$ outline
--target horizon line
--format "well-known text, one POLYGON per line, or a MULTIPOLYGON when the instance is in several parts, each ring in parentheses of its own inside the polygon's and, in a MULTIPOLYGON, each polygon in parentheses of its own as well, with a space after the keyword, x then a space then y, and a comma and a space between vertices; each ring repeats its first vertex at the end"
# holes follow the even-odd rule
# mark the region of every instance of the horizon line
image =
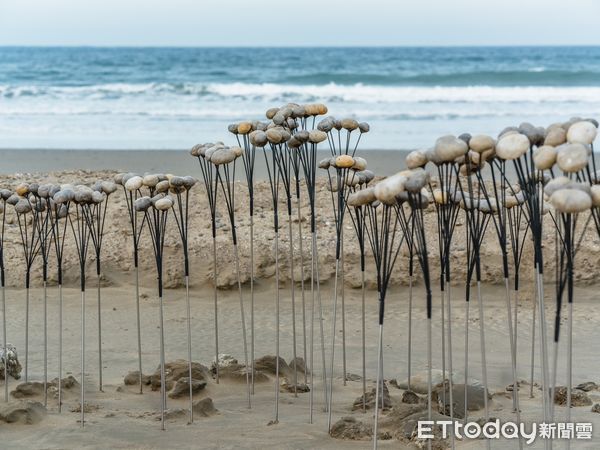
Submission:
POLYGON ((596 44, 485 44, 481 45, 473 44, 430 44, 414 45, 392 44, 352 45, 243 45, 190 45, 180 44, 176 45, 150 44, 4 44, 0 43, 0 48, 161 48, 184 49, 231 49, 235 48, 262 49, 313 49, 317 48, 328 49, 349 49, 372 48, 529 48, 533 47, 538 48, 589 48, 600 47, 600 43, 596 44))

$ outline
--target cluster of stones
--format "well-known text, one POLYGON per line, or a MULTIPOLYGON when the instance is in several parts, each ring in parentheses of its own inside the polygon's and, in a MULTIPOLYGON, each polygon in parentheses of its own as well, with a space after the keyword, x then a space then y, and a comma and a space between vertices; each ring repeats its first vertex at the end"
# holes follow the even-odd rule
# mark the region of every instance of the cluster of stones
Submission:
MULTIPOLYGON (((545 200, 543 213, 554 210, 560 213, 578 213, 600 205, 600 185, 596 184, 600 178, 600 173, 591 174, 591 183, 574 181, 572 176, 587 168, 592 151, 591 146, 597 135, 599 123, 593 119, 574 118, 566 122, 553 124, 546 128, 524 123, 517 127, 509 127, 503 130, 496 139, 486 135, 474 135, 464 134, 457 137, 451 135, 440 137, 432 149, 412 151, 406 158, 406 164, 409 169, 423 168, 430 162, 436 165, 452 163, 460 165, 460 174, 470 175, 483 168, 495 158, 505 161, 512 161, 524 157, 533 147, 533 162, 539 173, 561 171, 563 176, 543 176, 545 200)), ((478 209, 486 213, 495 213, 499 209, 494 198, 470 198, 469 193, 458 190, 450 192, 443 192, 439 189, 434 189, 432 193, 434 201, 440 204, 455 202, 467 209, 478 209)), ((512 208, 524 203, 526 197, 517 184, 506 188, 507 192, 502 196, 505 208, 512 208)))
POLYGON ((137 212, 146 212, 151 207, 159 211, 167 211, 172 208, 175 203, 174 198, 169 194, 179 194, 188 191, 197 183, 196 179, 190 176, 186 176, 182 177, 169 174, 147 174, 143 176, 133 173, 122 173, 115 176, 115 183, 124 187, 128 192, 139 193, 148 193, 135 200, 134 207, 137 212))

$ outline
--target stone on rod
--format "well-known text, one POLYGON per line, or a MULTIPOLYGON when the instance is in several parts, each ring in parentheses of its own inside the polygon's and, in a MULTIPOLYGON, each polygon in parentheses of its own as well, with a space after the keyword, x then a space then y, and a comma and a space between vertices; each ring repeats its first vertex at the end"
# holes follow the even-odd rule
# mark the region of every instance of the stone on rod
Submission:
POLYGON ((556 148, 550 145, 543 145, 543 146, 536 148, 533 155, 533 158, 536 169, 541 170, 548 170, 552 168, 556 161, 557 153, 556 148))
POLYGON ((327 133, 321 130, 313 130, 309 132, 309 141, 312 143, 317 144, 326 140, 327 138, 327 133))
POLYGON ((592 144, 596 137, 597 133, 597 127, 592 123, 588 121, 582 121, 573 124, 569 128, 567 134, 567 142, 574 144, 583 144, 587 145, 592 144))
POLYGON ((338 168, 349 168, 353 167, 354 163, 354 158, 349 155, 339 155, 335 160, 335 166, 338 168))
POLYGON ((515 133, 502 136, 496 144, 496 153, 499 158, 506 160, 516 160, 526 153, 530 147, 530 142, 526 135, 518 133, 515 133))
POLYGON ((442 162, 450 162, 466 154, 468 150, 468 145, 462 140, 450 135, 437 138, 434 148, 435 153, 442 162))
POLYGON ((556 126, 552 128, 549 127, 547 130, 546 136, 544 140, 544 145, 547 145, 556 147, 563 144, 567 141, 567 134, 564 128, 560 126, 556 126))
POLYGON ((137 212, 144 212, 149 209, 152 205, 152 200, 150 197, 144 196, 146 197, 141 197, 134 201, 134 207, 137 212))
POLYGON ((425 166, 428 162, 428 158, 424 151, 416 150, 409 153, 406 157, 405 161, 408 169, 412 169, 425 166))
POLYGON ((577 172, 587 166, 588 160, 588 149, 584 144, 578 143, 572 144, 565 144, 557 148, 557 152, 556 161, 559 168, 563 171, 569 173, 577 172))
POLYGON ((397 174, 389 177, 383 180, 376 185, 375 184, 374 192, 377 200, 385 204, 393 204, 395 201, 395 196, 399 193, 404 190, 404 183, 408 180, 405 176, 397 174))
POLYGON ((558 212, 570 214, 579 213, 591 208, 592 204, 592 197, 587 193, 578 189, 563 189, 565 188, 555 191, 550 198, 550 203, 558 212))
POLYGON ((132 176, 131 178, 127 179, 124 186, 127 191, 135 191, 140 189, 143 185, 143 181, 142 177, 138 176, 132 176))

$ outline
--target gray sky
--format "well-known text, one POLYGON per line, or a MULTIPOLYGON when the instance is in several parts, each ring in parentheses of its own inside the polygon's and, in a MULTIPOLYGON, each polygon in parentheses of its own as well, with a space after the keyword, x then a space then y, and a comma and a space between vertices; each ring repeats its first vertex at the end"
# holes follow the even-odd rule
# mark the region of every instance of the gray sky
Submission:
POLYGON ((375 45, 600 45, 600 0, 301 0, 297 1, 281 0, 0 0, 0 45, 121 45, 198 46, 375 45))

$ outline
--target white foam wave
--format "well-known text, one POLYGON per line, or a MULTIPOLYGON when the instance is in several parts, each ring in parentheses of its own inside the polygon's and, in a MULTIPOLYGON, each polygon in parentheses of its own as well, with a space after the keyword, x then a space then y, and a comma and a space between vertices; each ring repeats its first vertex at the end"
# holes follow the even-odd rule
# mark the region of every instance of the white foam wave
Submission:
POLYGON ((232 99, 242 101, 281 102, 293 101, 302 102, 319 101, 347 103, 382 104, 405 103, 469 103, 476 102, 513 103, 536 103, 561 102, 600 103, 600 86, 557 87, 533 86, 500 87, 488 86, 388 86, 357 84, 347 85, 332 83, 320 85, 297 85, 262 83, 235 83, 149 83, 135 84, 121 83, 84 86, 22 86, 0 85, 0 98, 10 101, 33 97, 49 98, 67 100, 83 99, 104 100, 117 100, 123 98, 164 98, 200 97, 206 100, 223 100, 232 99))

